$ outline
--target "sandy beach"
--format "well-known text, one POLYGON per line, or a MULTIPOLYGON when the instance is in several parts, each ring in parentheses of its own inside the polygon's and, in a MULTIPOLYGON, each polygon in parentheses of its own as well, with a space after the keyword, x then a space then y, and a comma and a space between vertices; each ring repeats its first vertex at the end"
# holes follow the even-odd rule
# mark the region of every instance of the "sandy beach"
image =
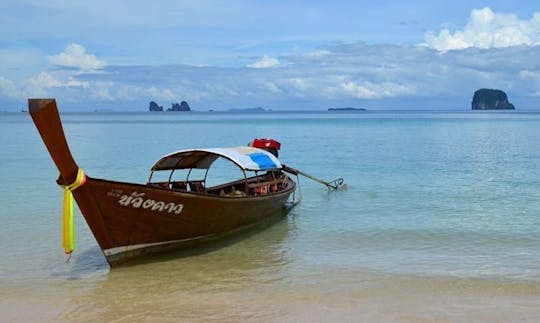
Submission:
MULTIPOLYGON (((151 265, 121 273, 113 272, 99 278, 90 278, 35 284, 31 282, 3 285, 0 291, 4 296, 0 303, 0 314, 3 322, 94 322, 98 321, 121 322, 338 322, 537 322, 540 317, 540 284, 524 282, 516 283, 472 280, 402 277, 347 272, 335 273, 319 273, 320 277, 309 276, 309 279, 274 281, 266 283, 246 284, 231 272, 226 272, 209 277, 200 272, 194 275, 182 270, 161 275, 155 275, 160 265, 151 265)), ((163 266, 170 270, 176 266, 163 266)))

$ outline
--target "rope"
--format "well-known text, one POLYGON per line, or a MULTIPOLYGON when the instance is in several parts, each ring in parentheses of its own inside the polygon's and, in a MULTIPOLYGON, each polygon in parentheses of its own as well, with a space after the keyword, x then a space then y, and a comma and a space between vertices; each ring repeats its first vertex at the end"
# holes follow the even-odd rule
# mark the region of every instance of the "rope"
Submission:
POLYGON ((75 181, 69 185, 60 185, 64 190, 63 213, 63 226, 62 243, 64 250, 66 254, 70 255, 75 248, 75 243, 73 207, 73 197, 72 192, 79 187, 85 184, 86 180, 86 175, 83 170, 79 167, 75 181))

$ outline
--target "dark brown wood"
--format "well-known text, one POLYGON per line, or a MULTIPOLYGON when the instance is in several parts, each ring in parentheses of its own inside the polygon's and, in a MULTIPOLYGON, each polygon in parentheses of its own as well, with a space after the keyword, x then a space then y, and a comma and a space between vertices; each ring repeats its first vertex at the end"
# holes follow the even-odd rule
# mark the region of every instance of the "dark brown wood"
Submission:
MULTIPOLYGON (((118 261, 140 253, 139 246, 149 244, 157 244, 161 247, 168 244, 173 244, 178 247, 185 245, 191 246, 198 241, 203 242, 220 238, 236 232, 241 231, 275 216, 283 215, 286 210, 285 206, 289 196, 295 188, 295 183, 291 180, 287 183, 288 187, 278 193, 259 197, 251 196, 232 198, 163 189, 151 186, 102 180, 89 178, 85 186, 93 193, 96 202, 106 225, 106 230, 112 242, 111 248, 105 248, 104 252, 110 261, 118 261), (175 208, 181 205, 181 212, 155 207, 160 202, 166 205, 173 203, 175 208), (119 247, 127 247, 120 254, 116 253, 119 247), (133 198, 125 205, 129 197, 133 198)), ((84 215, 88 222, 93 220, 84 215)))
MULTIPOLYGON (((296 188, 295 182, 285 175, 281 190, 266 195, 222 196, 215 194, 201 194, 164 188, 157 185, 146 185, 112 181, 87 177, 86 183, 73 191, 73 195, 86 221, 108 261, 112 266, 141 254, 173 248, 188 247, 220 238, 246 230, 288 212, 287 201, 296 188)), ((64 183, 69 184, 75 180, 79 168, 72 156, 66 141, 56 104, 55 99, 29 99, 29 112, 57 168, 64 183)))
POLYGON ((61 123, 56 103, 54 99, 28 99, 29 112, 47 148, 65 183, 72 183, 76 178, 78 167, 73 158, 67 143, 61 123))

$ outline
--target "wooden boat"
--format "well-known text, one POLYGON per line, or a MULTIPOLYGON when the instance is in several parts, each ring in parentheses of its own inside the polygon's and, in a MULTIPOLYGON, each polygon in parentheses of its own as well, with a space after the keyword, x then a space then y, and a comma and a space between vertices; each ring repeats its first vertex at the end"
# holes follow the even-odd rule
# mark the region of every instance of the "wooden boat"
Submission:
MULTIPOLYGON (((253 147, 243 147, 181 150, 164 156, 153 165, 148 183, 140 184, 122 182, 93 178, 85 174, 74 161, 65 137, 55 99, 29 99, 29 112, 50 154, 60 173, 58 183, 64 187, 66 194, 72 194, 105 257, 112 267, 142 254, 182 247, 189 247, 246 230, 287 213, 295 203, 289 199, 294 196, 296 183, 282 171, 282 166, 277 158, 266 150, 253 147), (215 186, 206 188, 208 170, 216 160, 221 158, 227 160, 239 167, 244 178, 215 186), (203 178, 196 181, 190 179, 191 170, 207 170, 203 178), (155 172, 170 172, 167 180, 152 180, 155 172), (176 172, 183 169, 188 171, 185 179, 176 180, 176 172)), ((69 197, 65 202, 69 209, 69 197)), ((67 248, 66 253, 72 252, 67 248)))

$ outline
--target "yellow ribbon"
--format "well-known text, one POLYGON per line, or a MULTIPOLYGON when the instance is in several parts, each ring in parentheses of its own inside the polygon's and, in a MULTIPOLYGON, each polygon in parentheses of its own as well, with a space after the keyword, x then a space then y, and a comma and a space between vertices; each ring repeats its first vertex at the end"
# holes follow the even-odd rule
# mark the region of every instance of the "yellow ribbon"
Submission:
POLYGON ((71 254, 75 247, 74 221, 73 210, 73 198, 72 191, 83 185, 86 181, 86 176, 83 170, 79 167, 75 181, 69 185, 61 185, 64 190, 63 215, 63 240, 62 242, 64 250, 66 254, 71 254))

